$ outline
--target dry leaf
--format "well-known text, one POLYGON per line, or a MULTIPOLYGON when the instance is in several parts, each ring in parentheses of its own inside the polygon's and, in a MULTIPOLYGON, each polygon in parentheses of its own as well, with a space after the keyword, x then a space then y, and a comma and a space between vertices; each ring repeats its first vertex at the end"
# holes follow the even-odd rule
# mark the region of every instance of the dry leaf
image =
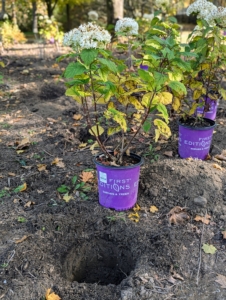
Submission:
POLYGON ((57 123, 58 121, 52 118, 47 118, 48 121, 53 123, 57 123))
POLYGON ((51 289, 48 289, 45 296, 45 300, 61 300, 61 298, 53 292, 51 294, 51 289))
POLYGON ((222 167, 221 166, 217 164, 213 164, 212 166, 217 169, 220 170, 222 170, 222 167))
POLYGON ((16 174, 14 173, 8 172, 8 175, 11 176, 16 176, 16 174))
POLYGON ((72 197, 70 194, 69 196, 67 192, 63 197, 63 199, 65 202, 69 202, 72 198, 72 197))
POLYGON ((82 119, 82 115, 80 114, 74 114, 73 117, 73 119, 77 121, 82 119))
POLYGON ((164 155, 169 157, 173 157, 173 151, 167 151, 163 153, 164 155))
POLYGON ((176 272, 173 268, 173 265, 171 265, 170 269, 170 273, 171 273, 173 278, 178 279, 184 281, 184 278, 180 275, 177 273, 176 272))
POLYGON ((92 180, 93 178, 94 177, 92 172, 87 172, 83 171, 81 175, 80 176, 80 177, 83 182, 87 182, 92 180))
POLYGON ((32 207, 30 206, 35 204, 35 202, 29 201, 23 206, 26 207, 32 207))
POLYGON ((19 154, 26 152, 25 151, 25 150, 18 150, 16 151, 18 155, 19 154))
POLYGON ((218 274, 217 277, 218 278, 214 281, 220 284, 221 286, 221 288, 226 288, 226 276, 224 276, 220 274, 218 274))
POLYGON ((136 212, 134 213, 130 213, 128 216, 130 219, 131 220, 135 222, 139 222, 140 218, 139 214, 136 212))
POLYGON ((16 149, 19 150, 24 149, 24 148, 29 146, 30 144, 30 140, 27 138, 26 138, 22 140, 18 145, 16 149))
POLYGON ((20 200, 15 198, 13 201, 14 204, 18 203, 19 201, 20 200))
POLYGON ((135 211, 136 212, 141 210, 140 206, 137 204, 133 207, 133 211, 135 211))
POLYGON ((162 149, 160 148, 162 147, 158 146, 156 148, 155 146, 155 151, 158 151, 162 149))
POLYGON ((37 190, 38 194, 41 194, 45 192, 42 190, 37 190))
POLYGON ((27 239, 28 237, 29 236, 25 235, 20 239, 15 241, 16 244, 20 243, 27 239))
POLYGON ((190 219, 190 217, 187 211, 186 212, 186 208, 182 208, 178 206, 177 206, 170 210, 170 212, 168 214, 169 218, 169 222, 176 225, 181 224, 190 219))
POLYGON ((197 215, 194 219, 194 220, 198 222, 198 221, 202 221, 201 222, 208 225, 210 222, 211 216, 209 215, 204 216, 206 217, 202 217, 197 215))
POLYGON ((188 157, 187 159, 186 157, 186 160, 191 161, 193 161, 193 158, 192 157, 188 157))
POLYGON ((223 239, 226 239, 226 231, 223 231, 221 232, 223 236, 223 239))
POLYGON ((62 159, 56 158, 52 161, 51 165, 52 164, 54 164, 59 167, 64 168, 65 166, 65 165, 62 161, 62 159))
POLYGON ((38 164, 37 167, 38 167, 38 171, 42 172, 40 171, 46 171, 46 169, 47 165, 43 164, 38 164))
POLYGON ((85 148, 87 145, 87 143, 82 143, 77 147, 81 148, 85 148))
POLYGON ((157 212, 158 210, 159 209, 155 206, 151 206, 150 208, 150 212, 153 213, 157 212))

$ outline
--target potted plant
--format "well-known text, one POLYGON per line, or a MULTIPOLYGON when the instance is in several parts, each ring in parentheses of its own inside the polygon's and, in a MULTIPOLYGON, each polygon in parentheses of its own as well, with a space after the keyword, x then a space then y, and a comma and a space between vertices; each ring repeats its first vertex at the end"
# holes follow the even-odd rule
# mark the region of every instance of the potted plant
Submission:
POLYGON ((221 86, 226 60, 226 51, 225 38, 222 34, 222 26, 226 26, 226 9, 218 8, 212 3, 205 0, 197 0, 188 7, 187 12, 188 16, 193 13, 197 15, 197 25, 189 36, 188 44, 184 45, 185 50, 190 56, 189 61, 191 68, 190 72, 185 72, 183 82, 187 89, 190 99, 183 99, 177 96, 174 100, 174 107, 181 117, 179 124, 179 153, 182 158, 192 157, 194 158, 205 159, 209 153, 215 121, 217 105, 220 98, 226 99, 226 92, 221 86))
MULTIPOLYGON (((82 108, 90 134, 94 136, 102 154, 95 157, 95 163, 97 167, 99 195, 99 201, 101 205, 119 210, 129 209, 135 205, 137 198, 140 166, 143 161, 141 157, 131 152, 135 150, 133 142, 137 143, 136 138, 141 131, 148 132, 151 127, 155 128, 153 139, 157 140, 161 136, 169 138, 171 134, 168 124, 168 114, 166 106, 172 102, 173 92, 181 95, 187 93, 184 85, 174 76, 175 72, 183 72, 182 61, 174 28, 156 18, 152 19, 152 27, 148 33, 142 48, 140 47, 143 57, 138 59, 131 53, 134 49, 138 52, 136 37, 138 33, 138 24, 134 19, 125 18, 116 23, 117 34, 131 37, 129 46, 124 44, 128 55, 127 59, 117 57, 117 52, 106 48, 111 41, 111 36, 107 31, 93 23, 85 24, 65 34, 63 41, 64 45, 72 48, 72 52, 59 58, 62 59, 66 57, 74 60, 68 64, 63 76, 67 79, 67 86, 66 95, 71 96, 82 108), (143 59, 149 70, 143 70, 138 67, 143 59)), ((123 47, 123 42, 118 46, 123 47)))

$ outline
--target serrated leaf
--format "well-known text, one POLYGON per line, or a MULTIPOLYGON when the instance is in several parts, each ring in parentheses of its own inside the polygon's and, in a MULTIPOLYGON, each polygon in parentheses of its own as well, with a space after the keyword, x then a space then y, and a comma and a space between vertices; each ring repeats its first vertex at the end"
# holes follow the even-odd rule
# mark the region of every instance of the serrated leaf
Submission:
POLYGON ((210 254, 214 254, 217 250, 213 245, 205 244, 203 244, 202 248, 205 253, 210 254))
POLYGON ((91 49, 83 49, 80 54, 81 57, 83 61, 86 65, 90 65, 96 58, 98 54, 98 49, 93 49, 93 48, 91 49))
POLYGON ((217 274, 217 279, 214 281, 220 284, 222 286, 220 287, 226 289, 226 276, 219 274, 217 274))
POLYGON ((142 127, 145 133, 149 132, 150 129, 152 124, 151 120, 146 120, 143 125, 142 127))
POLYGON ((92 172, 86 172, 84 170, 80 176, 80 177, 82 181, 82 182, 86 182, 91 181, 94 177, 92 172))
POLYGON ((171 135, 171 131, 168 125, 163 121, 159 119, 155 119, 154 121, 154 125, 158 128, 156 129, 155 130, 155 141, 156 143, 159 138, 161 134, 162 135, 166 137, 167 138, 169 138, 171 135))
POLYGON ((124 113, 113 108, 108 108, 107 112, 106 110, 105 113, 105 117, 108 119, 112 119, 117 123, 120 125, 121 129, 125 132, 127 131, 127 125, 125 117, 126 116, 125 113, 124 113))
POLYGON ((175 92, 180 95, 186 95, 187 93, 186 86, 185 88, 184 84, 178 81, 172 81, 169 83, 169 87, 175 92))
POLYGON ((89 129, 89 133, 94 136, 99 136, 104 133, 104 128, 99 125, 97 125, 99 126, 95 125, 90 128, 92 129, 89 129))
POLYGON ((159 100, 159 102, 165 105, 171 104, 172 103, 173 95, 171 93, 167 92, 161 92, 163 93, 159 93, 157 96, 157 97, 159 100))
POLYGON ((178 112, 181 106, 181 101, 178 97, 174 97, 173 100, 172 106, 175 111, 178 112))
POLYGON ((78 176, 74 175, 76 176, 73 176, 71 180, 73 185, 75 184, 78 178, 78 176))
POLYGON ((104 65, 111 71, 114 73, 117 73, 118 71, 117 67, 115 63, 109 60, 102 58, 100 58, 99 61, 104 65))
POLYGON ((61 186, 57 188, 57 191, 60 193, 68 193, 70 189, 71 188, 65 185, 61 185, 61 186))
POLYGON ((142 98, 142 101, 141 102, 143 106, 148 107, 149 107, 151 99, 152 99, 153 95, 153 93, 152 92, 148 92, 150 93, 146 93, 142 98))
POLYGON ((139 214, 136 212, 134 213, 130 213, 128 216, 130 220, 136 222, 136 223, 139 222, 140 218, 139 214))
POLYGON ((73 78, 74 76, 83 74, 86 70, 85 66, 78 62, 71 62, 73 63, 69 63, 64 73, 64 77, 67 78, 73 78))

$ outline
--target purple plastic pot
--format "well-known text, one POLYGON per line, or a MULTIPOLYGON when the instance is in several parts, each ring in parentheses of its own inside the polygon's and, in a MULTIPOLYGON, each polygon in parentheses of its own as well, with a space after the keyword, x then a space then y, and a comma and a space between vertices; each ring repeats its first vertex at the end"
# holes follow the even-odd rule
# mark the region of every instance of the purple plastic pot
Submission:
POLYGON ((139 181, 140 167, 144 160, 139 156, 135 154, 129 155, 134 158, 139 162, 134 165, 118 167, 112 166, 108 166, 104 165, 97 161, 97 159, 100 155, 95 158, 94 161, 96 165, 98 178, 99 200, 99 204, 107 208, 111 208, 117 210, 127 210, 133 207, 137 200, 139 181))
MULTIPOLYGON (((205 112, 204 117, 209 119, 211 120, 215 120, 216 118, 218 103, 218 101, 217 100, 213 100, 207 97, 205 97, 206 101, 209 105, 209 111, 205 112)), ((204 106, 202 107, 198 107, 196 110, 196 115, 200 114, 202 115, 204 110, 204 106)), ((200 103, 204 103, 204 100, 201 100, 200 103)))
POLYGON ((148 70, 148 66, 146 65, 140 64, 140 68, 147 71, 148 70))
POLYGON ((183 124, 179 121, 179 154, 181 158, 188 158, 190 157, 199 159, 204 160, 208 155, 211 144, 213 132, 215 125, 215 121, 208 119, 204 118, 209 124, 211 126, 205 127, 195 127, 183 124))

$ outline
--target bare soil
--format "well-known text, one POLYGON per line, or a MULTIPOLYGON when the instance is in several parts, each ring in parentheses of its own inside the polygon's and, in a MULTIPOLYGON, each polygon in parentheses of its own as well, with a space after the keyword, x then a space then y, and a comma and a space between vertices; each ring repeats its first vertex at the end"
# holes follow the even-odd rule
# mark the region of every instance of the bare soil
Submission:
POLYGON ((93 161, 93 157, 83 119, 75 120, 72 116, 81 114, 80 109, 74 101, 64 95, 65 91, 64 83, 59 77, 66 66, 66 62, 56 63, 55 59, 58 55, 55 49, 46 49, 44 57, 38 46, 32 52, 27 44, 22 50, 14 49, 1 56, 6 65, 2 71, 4 75, 4 82, 1 86, 0 131, 0 290, 0 299, 15 300, 44 300, 46 291, 50 288, 64 300, 138 300, 153 299, 226 300, 226 282, 219 284, 216 280, 219 274, 226 277, 226 239, 223 239, 222 231, 226 230, 226 161, 215 161, 214 155, 219 154, 226 148, 226 106, 223 102, 219 105, 217 123, 213 139, 210 159, 206 161, 180 159, 177 151, 178 137, 178 130, 175 116, 171 116, 172 137, 168 141, 162 140, 152 146, 156 149, 147 157, 151 136, 143 135, 136 140, 136 153, 145 157, 145 163, 141 168, 138 204, 141 208, 139 222, 133 222, 128 216, 134 210, 119 212, 104 208, 98 204, 98 194, 93 161), (73 190, 72 179, 76 174, 79 178, 83 171, 88 169, 95 177, 87 183, 91 190, 86 193, 88 199, 84 200, 78 192, 73 190), (170 224, 168 212, 176 206, 185 207, 190 217, 188 221, 177 225, 170 224), (63 185, 69 186, 72 197, 67 203, 62 195, 57 189, 63 185), (217 250, 214 254, 206 254, 201 248, 204 243, 215 246, 217 250), (196 215, 203 216, 208 214, 210 221, 208 225, 194 220, 196 215), (194 198, 203 196, 207 201, 197 202, 194 198), (159 210, 154 213, 150 212, 150 206, 156 206, 159 210), (19 192, 14 189, 23 184, 19 192))

